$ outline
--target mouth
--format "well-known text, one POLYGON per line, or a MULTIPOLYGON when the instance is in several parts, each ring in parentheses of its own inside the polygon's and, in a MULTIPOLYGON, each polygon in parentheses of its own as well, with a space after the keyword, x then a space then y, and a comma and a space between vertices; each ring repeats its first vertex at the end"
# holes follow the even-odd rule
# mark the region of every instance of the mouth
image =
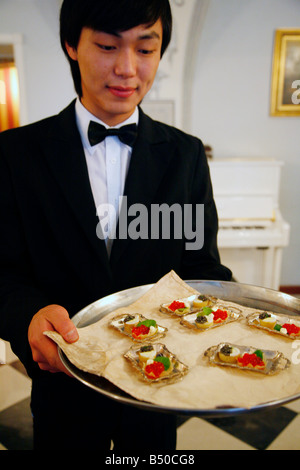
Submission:
POLYGON ((130 87, 112 86, 107 86, 108 90, 115 96, 119 98, 128 98, 132 96, 135 93, 136 89, 137 88, 130 87))

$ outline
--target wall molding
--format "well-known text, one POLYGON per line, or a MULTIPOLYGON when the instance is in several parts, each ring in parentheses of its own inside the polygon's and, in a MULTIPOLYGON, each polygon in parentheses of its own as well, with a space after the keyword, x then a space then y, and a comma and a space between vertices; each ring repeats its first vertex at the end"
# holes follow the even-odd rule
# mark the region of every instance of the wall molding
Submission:
POLYGON ((182 89, 182 115, 181 128, 187 132, 191 132, 192 126, 192 119, 191 115, 192 109, 192 99, 193 85, 196 79, 195 75, 200 39, 203 31, 204 25, 211 0, 195 1, 193 14, 191 20, 187 42, 184 66, 182 89))
POLYGON ((166 123, 174 125, 187 132, 191 132, 192 125, 191 118, 193 84, 195 80, 195 68, 197 63, 197 59, 200 39, 207 14, 209 6, 211 0, 171 0, 170 3, 172 8, 173 20, 173 32, 171 42, 160 64, 153 86, 143 102, 145 110, 153 119, 163 120, 165 114, 169 115, 173 104, 174 115, 169 117, 166 123))

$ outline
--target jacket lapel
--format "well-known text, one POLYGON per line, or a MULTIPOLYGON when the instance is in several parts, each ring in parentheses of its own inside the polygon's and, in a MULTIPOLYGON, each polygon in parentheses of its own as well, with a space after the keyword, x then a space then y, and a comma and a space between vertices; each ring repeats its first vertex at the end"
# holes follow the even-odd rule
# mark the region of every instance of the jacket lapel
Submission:
POLYGON ((97 237, 96 230, 98 222, 95 205, 90 185, 86 162, 79 132, 77 128, 75 114, 74 101, 69 106, 58 115, 54 125, 50 130, 48 136, 48 141, 46 147, 46 157, 49 167, 58 183, 64 196, 68 202, 84 233, 94 250, 95 254, 110 272, 110 269, 105 242, 97 237))
MULTIPOLYGON (((172 143, 169 141, 168 134, 163 132, 160 127, 156 125, 154 121, 147 116, 140 109, 140 116, 138 133, 138 137, 132 153, 131 161, 126 181, 124 192, 126 203, 122 205, 119 223, 119 229, 121 224, 120 220, 127 220, 127 215, 125 212, 134 204, 142 204, 148 208, 155 197, 161 181, 168 169, 172 158, 174 154, 172 143)), ((120 258, 128 247, 130 240, 127 233, 126 238, 118 239, 114 240, 110 259, 111 265, 116 263, 120 258)))

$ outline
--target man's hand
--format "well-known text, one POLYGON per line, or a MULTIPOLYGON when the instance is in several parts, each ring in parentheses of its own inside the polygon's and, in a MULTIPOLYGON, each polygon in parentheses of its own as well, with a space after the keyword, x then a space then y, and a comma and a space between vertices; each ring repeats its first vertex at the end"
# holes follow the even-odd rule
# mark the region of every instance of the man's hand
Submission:
POLYGON ((33 360, 38 363, 40 369, 52 372, 64 372, 70 375, 69 373, 62 363, 58 354, 57 345, 50 339, 43 334, 44 331, 56 331, 61 334, 65 341, 72 343, 78 340, 78 333, 65 308, 58 305, 50 305, 38 311, 33 317, 28 330, 28 339, 32 352, 33 360))

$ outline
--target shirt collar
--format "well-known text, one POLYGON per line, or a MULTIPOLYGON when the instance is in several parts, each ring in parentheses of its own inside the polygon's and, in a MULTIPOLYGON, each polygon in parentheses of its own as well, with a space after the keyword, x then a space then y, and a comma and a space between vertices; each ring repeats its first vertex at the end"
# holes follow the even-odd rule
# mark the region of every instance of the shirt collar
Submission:
MULTIPOLYGON (((76 118, 77 124, 81 137, 84 147, 89 153, 93 153, 95 149, 95 145, 93 148, 90 144, 88 138, 88 127, 91 120, 99 123, 108 128, 109 126, 103 122, 91 113, 84 107, 79 98, 77 98, 75 106, 76 118)), ((121 123, 112 127, 118 128, 124 125, 130 124, 134 123, 138 125, 139 117, 139 112, 137 106, 134 112, 128 119, 121 123)))

